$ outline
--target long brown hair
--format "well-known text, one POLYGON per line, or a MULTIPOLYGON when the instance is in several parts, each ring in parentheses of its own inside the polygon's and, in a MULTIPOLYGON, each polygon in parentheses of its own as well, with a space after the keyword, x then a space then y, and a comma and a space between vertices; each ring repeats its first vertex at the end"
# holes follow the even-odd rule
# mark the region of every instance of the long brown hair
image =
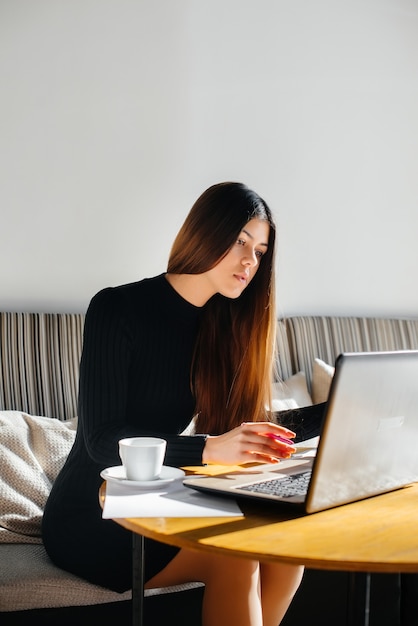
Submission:
POLYGON ((219 434, 227 431, 245 421, 257 421, 271 419, 266 406, 270 405, 270 398, 276 327, 274 261, 275 237, 275 224, 269 207, 259 195, 241 183, 226 182, 212 186, 203 193, 194 204, 178 234, 171 249, 167 271, 176 274, 201 274, 212 268, 227 254, 248 222, 255 218, 266 220, 270 225, 268 247, 252 280, 238 299, 229 299, 217 294, 210 299, 203 309, 191 375, 192 389, 196 398, 197 432, 212 434, 219 434))

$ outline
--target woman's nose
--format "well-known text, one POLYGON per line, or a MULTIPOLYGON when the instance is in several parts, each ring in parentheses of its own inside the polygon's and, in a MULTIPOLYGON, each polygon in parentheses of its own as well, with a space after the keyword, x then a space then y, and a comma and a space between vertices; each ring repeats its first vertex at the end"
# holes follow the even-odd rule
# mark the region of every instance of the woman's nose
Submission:
POLYGON ((247 266, 256 266, 258 262, 258 259, 254 250, 251 254, 247 254, 243 256, 242 263, 247 266))

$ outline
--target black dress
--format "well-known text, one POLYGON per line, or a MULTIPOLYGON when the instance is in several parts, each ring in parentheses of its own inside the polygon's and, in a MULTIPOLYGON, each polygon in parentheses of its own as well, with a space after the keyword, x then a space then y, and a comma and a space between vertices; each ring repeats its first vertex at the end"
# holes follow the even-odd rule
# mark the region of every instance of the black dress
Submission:
MULTIPOLYGON (((60 567, 94 583, 120 592, 131 588, 131 533, 110 520, 102 520, 98 492, 102 479, 99 474, 104 468, 120 464, 118 453, 118 440, 124 437, 143 435, 164 437, 167 441, 165 466, 200 465, 205 438, 201 436, 179 436, 194 415, 194 401, 190 388, 190 369, 201 309, 188 303, 171 286, 163 274, 140 282, 102 290, 92 300, 86 314, 79 386, 78 427, 75 443, 63 468, 54 484, 44 512, 42 530, 44 545, 51 559, 60 567)), ((147 540, 145 546, 146 580, 159 571, 176 555, 177 548, 147 540)))

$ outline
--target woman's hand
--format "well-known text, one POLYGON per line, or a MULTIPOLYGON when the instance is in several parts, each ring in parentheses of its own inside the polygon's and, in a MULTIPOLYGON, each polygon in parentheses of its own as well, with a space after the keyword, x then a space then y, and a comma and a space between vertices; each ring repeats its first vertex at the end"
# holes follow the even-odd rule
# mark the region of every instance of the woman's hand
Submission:
POLYGON ((256 462, 278 463, 282 459, 288 459, 296 450, 291 439, 295 437, 295 433, 286 428, 270 422, 245 422, 238 427, 224 434, 216 436, 208 436, 203 452, 202 460, 203 464, 222 464, 229 465, 256 462))

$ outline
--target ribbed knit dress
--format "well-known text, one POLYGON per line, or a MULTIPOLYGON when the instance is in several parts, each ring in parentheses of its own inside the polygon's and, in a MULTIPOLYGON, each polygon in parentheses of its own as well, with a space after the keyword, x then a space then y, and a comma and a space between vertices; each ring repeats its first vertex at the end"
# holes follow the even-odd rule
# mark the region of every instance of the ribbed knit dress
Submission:
MULTIPOLYGON (((99 473, 105 468, 119 464, 118 439, 131 436, 161 436, 167 440, 165 466, 200 465, 205 439, 201 436, 179 436, 194 415, 194 401, 190 388, 191 362, 202 310, 185 301, 171 286, 163 275, 118 287, 101 290, 91 301, 85 318, 84 341, 80 369, 78 416, 79 420, 75 443, 65 464, 54 484, 45 509, 42 528, 44 545, 50 557, 58 566, 92 582, 117 591, 131 589, 131 533, 110 520, 103 520, 97 494, 102 481, 99 473)), ((148 579, 163 568, 177 552, 175 548, 146 539, 145 550, 145 578, 148 579)))

